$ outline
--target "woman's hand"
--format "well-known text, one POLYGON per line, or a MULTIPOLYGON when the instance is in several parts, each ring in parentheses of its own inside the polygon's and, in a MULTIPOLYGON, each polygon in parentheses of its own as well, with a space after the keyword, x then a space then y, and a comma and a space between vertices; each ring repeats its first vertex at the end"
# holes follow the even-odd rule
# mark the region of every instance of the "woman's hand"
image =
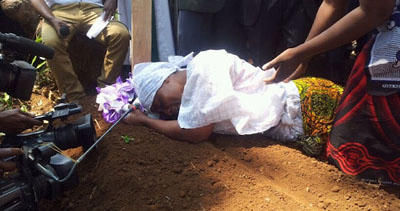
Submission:
POLYGON ((299 56, 296 52, 296 48, 289 48, 275 58, 271 61, 262 66, 263 70, 269 69, 273 67, 277 68, 275 74, 268 78, 264 79, 264 83, 274 83, 282 81, 287 82, 294 79, 301 77, 305 72, 308 65, 309 59, 305 60, 299 56))
POLYGON ((145 118, 148 118, 143 112, 138 109, 135 109, 127 116, 122 120, 123 123, 131 125, 143 125, 144 123, 145 118))

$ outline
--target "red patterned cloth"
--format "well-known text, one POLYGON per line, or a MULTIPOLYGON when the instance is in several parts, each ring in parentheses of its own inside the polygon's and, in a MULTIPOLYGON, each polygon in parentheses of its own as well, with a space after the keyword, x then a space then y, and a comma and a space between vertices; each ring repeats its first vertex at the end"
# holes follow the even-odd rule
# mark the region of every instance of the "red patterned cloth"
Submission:
POLYGON ((357 60, 348 81, 336 112, 336 116, 331 133, 327 145, 327 153, 328 159, 344 172, 351 175, 355 175, 366 181, 384 184, 400 184, 400 95, 398 92, 387 96, 374 96, 367 93, 367 82, 368 72, 367 65, 370 59, 370 51, 374 40, 371 40, 364 48, 357 60))

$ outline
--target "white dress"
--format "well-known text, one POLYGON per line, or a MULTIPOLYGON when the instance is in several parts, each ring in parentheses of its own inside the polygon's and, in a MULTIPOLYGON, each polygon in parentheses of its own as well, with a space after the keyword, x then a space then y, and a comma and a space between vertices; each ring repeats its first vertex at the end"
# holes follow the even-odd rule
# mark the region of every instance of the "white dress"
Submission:
POLYGON ((187 80, 184 88, 180 110, 178 117, 178 122, 181 128, 191 129, 200 127, 215 123, 214 132, 224 134, 236 134, 241 135, 254 134, 264 132, 273 138, 283 141, 290 141, 303 134, 303 125, 301 116, 300 99, 298 91, 293 82, 285 83, 279 83, 267 85, 263 82, 263 79, 273 74, 275 70, 271 69, 263 71, 258 67, 255 67, 238 57, 223 50, 210 50, 199 53, 187 66, 187 80))

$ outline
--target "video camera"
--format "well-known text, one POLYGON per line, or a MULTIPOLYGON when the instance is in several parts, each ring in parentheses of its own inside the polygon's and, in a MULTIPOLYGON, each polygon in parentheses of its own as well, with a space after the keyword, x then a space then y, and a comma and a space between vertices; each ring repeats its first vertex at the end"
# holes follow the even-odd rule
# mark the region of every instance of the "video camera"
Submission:
POLYGON ((96 135, 91 115, 87 114, 71 124, 67 124, 60 127, 54 127, 53 123, 55 119, 60 119, 64 120, 70 115, 81 112, 81 106, 74 103, 62 103, 55 106, 53 111, 41 116, 34 117, 37 119, 49 121, 49 126, 44 130, 30 133, 11 136, 6 135, 1 145, 4 148, 12 147, 22 148, 24 152, 23 155, 16 157, 18 169, 19 171, 0 181, 0 210, 14 211, 15 210, 38 210, 37 206, 40 199, 44 198, 53 199, 64 191, 77 186, 78 182, 78 177, 74 169, 74 161, 57 152, 59 151, 82 146, 84 150, 90 148, 95 141, 96 135))
POLYGON ((29 100, 32 93, 32 89, 36 78, 36 70, 33 66, 26 62, 21 60, 15 60, 15 54, 30 54, 51 59, 54 54, 54 50, 48 47, 29 39, 8 33, 4 34, 0 32, 0 91, 3 91, 14 97, 24 100, 29 100))
MULTIPOLYGON (((5 148, 23 148, 23 155, 8 158, 17 161, 17 171, 10 174, 0 180, 0 210, 14 211, 17 210, 38 210, 38 203, 40 199, 45 198, 52 199, 59 195, 64 191, 78 185, 78 178, 74 169, 83 157, 74 162, 73 160, 59 153, 60 151, 77 147, 82 146, 85 151, 85 155, 93 148, 96 135, 91 115, 87 114, 71 124, 66 124, 58 127, 54 126, 54 120, 58 119, 66 120, 68 116, 81 112, 82 107, 74 103, 65 103, 65 101, 54 107, 54 111, 49 112, 43 115, 34 118, 38 120, 47 120, 50 124, 43 130, 24 134, 12 135, 6 135, 3 139, 0 147, 5 148)), ((28 39, 11 34, 6 34, 0 33, 0 91, 4 91, 14 97, 25 100, 29 100, 32 93, 32 89, 36 78, 36 69, 25 61, 15 60, 15 54, 20 53, 27 53, 47 58, 52 58, 54 53, 53 49, 28 39)))

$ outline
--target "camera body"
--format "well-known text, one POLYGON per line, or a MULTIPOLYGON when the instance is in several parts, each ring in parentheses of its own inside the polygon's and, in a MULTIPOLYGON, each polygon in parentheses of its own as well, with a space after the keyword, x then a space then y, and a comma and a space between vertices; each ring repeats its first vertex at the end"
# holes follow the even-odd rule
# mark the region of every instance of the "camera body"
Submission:
POLYGON ((82 146, 84 150, 88 149, 95 141, 96 135, 91 115, 89 113, 72 123, 57 127, 52 126, 55 119, 60 119, 65 120, 68 116, 81 112, 81 107, 74 103, 62 103, 54 107, 54 111, 41 116, 37 116, 36 119, 45 120, 49 120, 49 126, 44 130, 30 133, 11 136, 6 135, 0 147, 20 147, 25 151, 23 155, 16 157, 18 168, 19 171, 0 181, 0 210, 37 210, 37 205, 40 199, 45 198, 52 199, 58 196, 64 191, 77 186, 79 181, 75 171, 66 181, 60 182, 59 178, 65 178, 71 170, 74 164, 74 161, 57 152, 59 151, 82 146))
MULTIPOLYGON (((66 182, 60 183, 51 178, 47 177, 35 168, 35 164, 30 160, 25 157, 20 157, 18 163, 20 167, 18 172, 12 174, 8 177, 0 180, 0 209, 10 211, 33 211, 38 210, 38 203, 42 198, 53 199, 67 189, 77 186, 79 182, 77 174, 74 172, 72 176, 66 182)), ((65 172, 71 168, 73 164, 71 160, 57 153, 56 155, 52 156, 48 164, 44 166, 46 168, 52 171, 55 175, 62 176, 66 176, 65 172)), ((46 163, 43 160, 42 163, 46 163)))

